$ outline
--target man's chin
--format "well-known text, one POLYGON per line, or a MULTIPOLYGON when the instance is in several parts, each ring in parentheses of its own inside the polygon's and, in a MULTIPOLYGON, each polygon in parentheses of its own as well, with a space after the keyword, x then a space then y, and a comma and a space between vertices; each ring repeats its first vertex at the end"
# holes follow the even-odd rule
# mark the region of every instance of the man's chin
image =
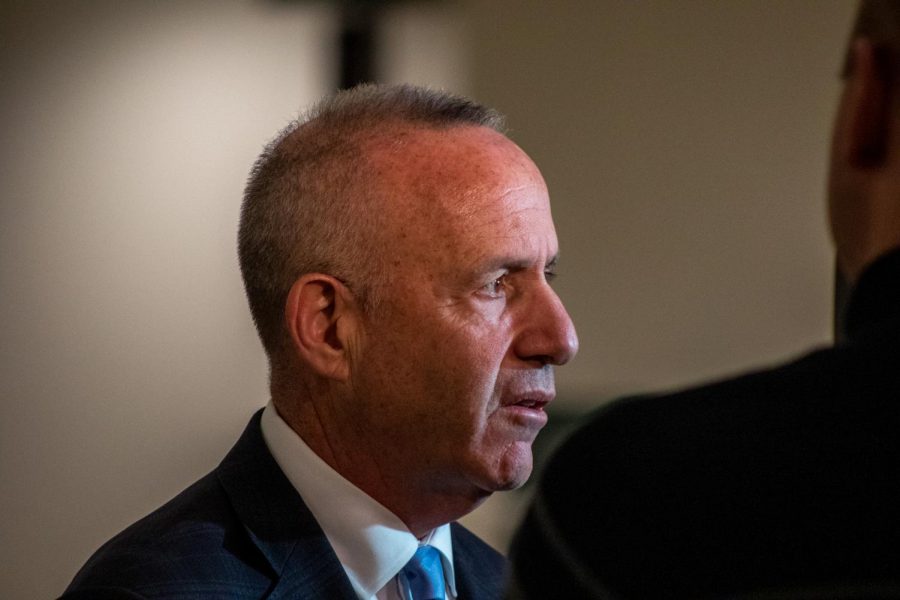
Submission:
POLYGON ((500 492, 507 491, 511 491, 520 488, 527 482, 528 478, 527 476, 520 479, 513 480, 506 482, 497 485, 494 491, 500 492))
POLYGON ((530 451, 529 452, 527 461, 521 460, 505 469, 501 473, 496 473, 491 483, 489 490, 493 492, 510 491, 522 487, 528 480, 532 472, 532 463, 530 451))

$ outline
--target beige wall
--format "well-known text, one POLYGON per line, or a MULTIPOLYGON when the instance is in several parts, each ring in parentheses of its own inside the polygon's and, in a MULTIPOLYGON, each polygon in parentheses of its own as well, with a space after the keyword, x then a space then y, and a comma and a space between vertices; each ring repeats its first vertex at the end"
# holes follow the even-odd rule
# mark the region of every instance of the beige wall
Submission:
MULTIPOLYGON (((578 357, 558 374, 559 411, 583 411, 615 396, 683 385, 778 361, 831 339, 832 254, 827 234, 823 200, 830 122, 839 87, 837 73, 855 8, 854 0, 611 0, 592 2, 577 0, 468 0, 472 86, 480 99, 508 114, 513 137, 534 157, 549 183, 562 258, 557 287, 573 318, 582 343, 578 357)), ((528 492, 495 496, 466 519, 504 548, 528 492)))
MULTIPOLYGON (((265 367, 242 297, 234 253, 234 233, 242 181, 263 142, 300 108, 327 91, 333 61, 328 46, 336 23, 326 5, 308 2, 289 8, 260 0, 54 3, 33 1, 0 4, 0 120, 5 142, 0 148, 0 481, 0 586, 6 599, 53 597, 99 543, 216 465, 252 411, 266 401, 265 367)), ((560 1, 466 0, 453 5, 396 8, 389 20, 385 78, 439 84, 468 92, 508 113, 513 136, 536 159, 549 181, 564 258, 558 288, 575 320, 583 343, 580 358, 560 373, 560 406, 583 409, 622 392, 679 384, 783 357, 829 338, 831 257, 822 210, 825 155, 841 47, 853 11, 853 1, 560 1)), ((498 546, 504 545, 517 499, 499 494, 468 520, 498 546)))
POLYGON ((508 112, 515 138, 534 156, 550 184, 563 258, 558 287, 570 309, 582 339, 581 355, 560 376, 564 396, 586 403, 623 392, 684 383, 784 357, 830 337, 831 252, 826 234, 823 201, 828 132, 838 87, 837 74, 855 3, 851 1, 621 0, 603 2, 496 0, 473 3, 473 86, 480 98, 508 112))

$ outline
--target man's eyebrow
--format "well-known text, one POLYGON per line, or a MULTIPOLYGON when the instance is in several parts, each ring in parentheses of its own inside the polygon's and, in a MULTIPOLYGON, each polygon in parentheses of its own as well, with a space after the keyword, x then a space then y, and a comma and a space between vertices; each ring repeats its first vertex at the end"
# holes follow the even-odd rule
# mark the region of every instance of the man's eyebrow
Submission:
MULTIPOLYGON (((518 257, 506 256, 504 257, 498 257, 488 261, 481 265, 480 271, 485 272, 490 272, 499 270, 518 271, 526 270, 534 265, 533 261, 518 257)), ((559 255, 557 254, 550 258, 544 266, 544 270, 551 270, 556 268, 559 262, 559 255)))

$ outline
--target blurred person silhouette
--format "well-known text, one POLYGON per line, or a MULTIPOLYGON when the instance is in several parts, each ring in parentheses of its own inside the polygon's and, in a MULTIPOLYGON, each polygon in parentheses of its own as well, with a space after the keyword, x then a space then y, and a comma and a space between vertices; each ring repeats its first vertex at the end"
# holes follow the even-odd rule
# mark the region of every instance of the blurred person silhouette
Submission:
POLYGON ((367 85, 335 94, 282 132, 265 150, 253 169, 245 192, 238 237, 240 266, 251 311, 269 360, 271 402, 253 417, 239 441, 214 471, 101 547, 75 577, 64 598, 168 598, 488 599, 501 597, 506 563, 500 554, 455 522, 494 492, 521 486, 532 469, 531 444, 547 418, 543 407, 555 397, 553 366, 566 363, 577 351, 577 338, 568 314, 550 286, 558 251, 546 185, 527 155, 502 134, 502 119, 496 112, 465 98, 415 87, 367 85))
POLYGON ((779 367, 668 394, 623 399, 597 409, 551 459, 512 546, 511 598, 626 599, 900 598, 900 76, 900 0, 863 0, 846 55, 843 92, 834 123, 828 190, 828 206, 838 268, 851 287, 837 343, 779 367))

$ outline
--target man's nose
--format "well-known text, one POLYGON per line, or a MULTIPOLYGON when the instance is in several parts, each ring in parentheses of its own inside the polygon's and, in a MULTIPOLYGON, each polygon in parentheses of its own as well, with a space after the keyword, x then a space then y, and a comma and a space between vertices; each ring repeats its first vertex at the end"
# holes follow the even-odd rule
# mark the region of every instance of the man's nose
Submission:
POLYGON ((522 309, 519 333, 514 343, 514 351, 519 359, 531 363, 537 366, 565 364, 577 354, 579 344, 575 328, 559 297, 551 287, 545 283, 531 294, 531 300, 522 309))

